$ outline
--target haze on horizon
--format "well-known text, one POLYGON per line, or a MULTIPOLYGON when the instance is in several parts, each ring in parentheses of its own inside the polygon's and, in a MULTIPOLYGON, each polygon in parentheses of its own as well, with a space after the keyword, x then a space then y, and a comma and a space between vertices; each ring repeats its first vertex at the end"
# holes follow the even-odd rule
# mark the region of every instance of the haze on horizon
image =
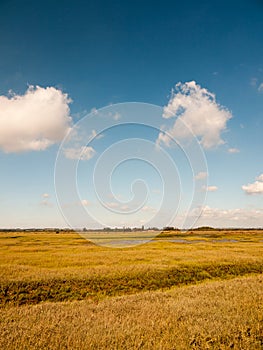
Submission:
POLYGON ((102 0, 96 2, 74 1, 1 1, 0 8, 0 75, 0 159, 1 163, 0 228, 55 227, 68 227, 70 212, 81 227, 126 226, 165 226, 173 194, 175 199, 177 215, 169 224, 182 228, 186 216, 199 218, 193 226, 234 227, 263 227, 263 113, 263 21, 263 4, 259 1, 223 1, 216 3, 209 1, 183 3, 167 0, 160 2, 119 1, 109 2, 102 0), (55 162, 61 156, 64 160, 62 173, 65 178, 77 167, 78 197, 65 196, 57 202, 58 192, 54 184, 55 162), (102 169, 110 169, 110 160, 126 156, 122 152, 130 155, 130 160, 114 166, 108 187, 98 175, 97 185, 103 184, 101 193, 95 192, 93 184, 94 172, 100 161, 104 161, 102 169), (132 109, 130 102, 137 104, 142 112, 144 126, 137 124, 124 127, 124 123, 132 120, 129 113, 132 109), (192 141, 204 154, 199 169, 193 158, 186 164, 192 141), (166 155, 177 166, 177 172, 164 175, 166 155), (85 210, 98 220, 85 221, 85 210), (194 194, 198 200, 187 210, 194 194), (147 186, 132 186, 139 179, 147 186), (126 142, 130 138, 137 139, 137 144, 126 142), (67 143, 61 144, 68 135, 72 137, 67 143), (181 147, 173 145, 172 137, 181 147), (149 161, 156 160, 157 168, 149 161), (163 192, 166 185, 171 191, 163 192))

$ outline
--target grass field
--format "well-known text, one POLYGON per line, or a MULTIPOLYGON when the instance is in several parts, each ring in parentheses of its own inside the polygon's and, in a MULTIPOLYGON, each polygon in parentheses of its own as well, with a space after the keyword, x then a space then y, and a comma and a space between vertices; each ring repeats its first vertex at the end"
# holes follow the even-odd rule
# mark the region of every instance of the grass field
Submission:
MULTIPOLYGON (((1 308, 0 349, 193 349, 263 349, 263 277, 263 231, 222 231, 164 232, 151 242, 123 249, 95 245, 74 232, 61 233, 49 232, 0 232, 0 304, 1 308)), ((97 239, 108 245, 115 238, 90 233, 97 239)), ((138 235, 128 238, 138 243, 138 235)), ((120 234, 121 239, 127 240, 124 234, 120 234)))

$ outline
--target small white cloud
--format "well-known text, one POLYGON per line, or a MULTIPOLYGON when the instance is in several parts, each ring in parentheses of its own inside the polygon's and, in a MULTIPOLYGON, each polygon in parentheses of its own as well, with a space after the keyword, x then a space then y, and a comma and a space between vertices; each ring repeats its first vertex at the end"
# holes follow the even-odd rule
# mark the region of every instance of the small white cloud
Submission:
POLYGON ((65 148, 64 150, 64 154, 66 158, 74 160, 76 159, 79 160, 90 160, 96 153, 96 151, 92 148, 94 147, 87 146, 83 146, 79 148, 65 148))
POLYGON ((91 133, 91 139, 95 139, 96 137, 97 140, 103 138, 104 136, 102 133, 98 134, 96 130, 93 129, 91 133))
POLYGON ((228 151, 228 153, 235 154, 235 153, 239 153, 241 151, 239 149, 235 148, 229 148, 228 151))
POLYGON ((81 204, 84 206, 89 206, 90 204, 90 202, 88 200, 84 199, 82 201, 81 199, 81 204))
MULTIPOLYGON (((216 102, 215 95, 199 85, 194 81, 176 84, 176 92, 173 91, 168 105, 164 107, 163 116, 165 118, 176 118, 175 122, 172 128, 168 130, 168 134, 177 139, 187 138, 191 137, 190 133, 185 130, 185 124, 189 129, 200 141, 204 148, 208 149, 223 144, 224 142, 221 137, 221 134, 226 128, 227 121, 232 118, 232 114, 227 109, 216 102)), ((162 142, 167 146, 171 145, 171 140, 167 134, 160 133, 156 144, 162 142)))
POLYGON ((97 134, 96 130, 93 129, 91 133, 91 138, 95 138, 97 135, 97 134))
POLYGON ((255 182, 250 184, 244 185, 242 187, 243 191, 247 194, 250 195, 263 194, 263 174, 261 174, 261 175, 257 177, 255 182))
POLYGON ((97 115, 98 115, 99 112, 98 111, 95 107, 91 109, 90 114, 97 115))
POLYGON ((71 101, 67 94, 53 87, 44 88, 37 86, 30 86, 24 95, 17 95, 13 93, 8 97, 4 96, 0 96, 0 149, 7 153, 15 152, 36 151, 44 150, 53 144, 61 141, 70 130, 71 121, 69 105, 71 101))
POLYGON ((117 112, 113 115, 113 119, 116 121, 120 120, 121 118, 121 114, 117 112))
POLYGON ((143 213, 144 212, 156 213, 156 209, 150 206, 144 206, 142 209, 143 213))
POLYGON ((42 201, 41 199, 40 204, 42 206, 48 207, 52 207, 53 206, 49 199, 50 199, 50 194, 46 193, 43 193, 41 197, 42 197, 42 201))
POLYGON ((115 202, 109 202, 105 203, 106 206, 110 208, 118 208, 119 206, 119 204, 115 202))
POLYGON ((218 189, 218 187, 216 186, 203 186, 203 190, 209 192, 216 192, 218 189))
POLYGON ((263 83, 261 83, 258 88, 259 93, 260 92, 263 92, 263 83))
POLYGON ((195 174, 195 179, 198 180, 202 180, 207 178, 208 174, 207 172, 199 172, 196 176, 195 174))
POLYGON ((119 193, 116 194, 110 193, 107 195, 107 197, 112 199, 113 198, 121 201, 123 199, 123 195, 119 193))

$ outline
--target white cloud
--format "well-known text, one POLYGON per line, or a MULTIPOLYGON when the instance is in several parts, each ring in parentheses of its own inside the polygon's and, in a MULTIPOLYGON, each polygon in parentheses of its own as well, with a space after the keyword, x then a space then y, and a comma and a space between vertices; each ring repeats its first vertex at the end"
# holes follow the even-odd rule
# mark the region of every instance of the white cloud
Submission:
POLYGON ((246 185, 243 185, 242 188, 247 194, 263 194, 263 182, 255 181, 254 183, 246 185))
POLYGON ((46 207, 52 207, 53 205, 50 201, 50 194, 46 193, 43 193, 41 197, 42 197, 42 200, 40 201, 40 205, 46 207))
POLYGON ((156 209, 150 206, 144 206, 142 209, 143 212, 155 213, 158 211, 156 209))
POLYGON ((84 206, 89 206, 90 204, 90 202, 88 200, 84 199, 82 201, 81 199, 81 204, 84 206))
POLYGON ((256 180, 261 181, 263 182, 263 174, 262 174, 256 178, 256 180))
MULTIPOLYGON (((188 138, 190 134, 186 132, 184 125, 186 125, 190 130, 200 141, 204 148, 208 149, 224 143, 221 137, 221 134, 226 128, 227 121, 232 117, 231 113, 225 108, 216 102, 215 95, 199 85, 194 81, 176 84, 176 92, 173 91, 168 105, 164 107, 163 116, 165 118, 176 118, 175 122, 172 128, 168 130, 169 134, 176 139, 188 138)), ((163 133, 160 133, 156 144, 162 142, 167 146, 169 146, 171 142, 169 136, 163 133)))
MULTIPOLYGON (((251 227, 263 227, 263 209, 255 208, 236 208, 230 209, 214 208, 207 206, 200 208, 195 208, 189 213, 189 217, 193 218, 195 227, 202 226, 223 227, 221 228, 232 227, 246 228, 251 227)), ((177 217, 173 223, 173 226, 180 227, 184 227, 183 223, 186 218, 186 214, 184 213, 177 217)))
POLYGON ((235 153, 239 153, 241 151, 239 149, 235 148, 229 148, 228 151, 228 153, 235 154, 235 153))
POLYGON ((263 194, 263 174, 261 174, 261 175, 257 177, 255 182, 250 184, 244 185, 242 187, 243 191, 245 191, 247 195, 263 194))
POLYGON ((113 119, 116 121, 121 119, 121 114, 117 112, 113 115, 113 119))
POLYGON ((65 148, 63 151, 66 158, 74 160, 76 159, 79 160, 89 160, 94 156, 96 152, 93 148, 94 147, 86 146, 81 146, 83 147, 75 148, 65 148))
POLYGON ((44 88, 37 86, 36 87, 30 86, 24 95, 19 95, 13 94, 8 97, 4 96, 0 96, 0 149, 7 153, 13 152, 36 151, 44 150, 51 145, 55 143, 60 142, 69 131, 71 122, 69 104, 71 101, 67 94, 53 87, 44 88))
POLYGON ((106 202, 105 205, 109 208, 118 208, 119 207, 119 203, 115 202, 106 202))
POLYGON ((199 172, 196 176, 195 174, 195 179, 198 180, 202 180, 207 178, 208 174, 207 172, 199 172))
POLYGON ((113 193, 109 193, 107 196, 107 197, 112 199, 113 198, 121 201, 123 199, 123 195, 119 193, 113 195, 113 193))
POLYGON ((260 92, 263 92, 263 83, 261 83, 258 88, 259 93, 260 92))
POLYGON ((97 140, 103 138, 104 136, 102 133, 98 134, 96 130, 93 129, 91 133, 91 138, 94 139, 96 138, 97 140))
POLYGON ((239 209, 241 208, 233 209, 226 209, 210 208, 209 206, 205 206, 202 210, 201 218, 206 218, 218 218, 216 219, 222 218, 238 220, 244 220, 254 218, 262 218, 263 210, 261 209, 239 209))
POLYGON ((203 190, 209 192, 216 192, 218 189, 218 187, 216 186, 203 186, 203 190))
POLYGON ((97 115, 98 115, 99 112, 98 111, 95 107, 91 109, 90 114, 97 115))

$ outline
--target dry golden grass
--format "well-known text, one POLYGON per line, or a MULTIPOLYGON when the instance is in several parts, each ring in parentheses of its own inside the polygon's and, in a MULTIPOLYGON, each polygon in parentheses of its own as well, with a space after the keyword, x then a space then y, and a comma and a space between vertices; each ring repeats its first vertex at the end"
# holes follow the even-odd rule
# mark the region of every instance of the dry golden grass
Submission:
POLYGON ((161 349, 263 349, 263 314, 262 310, 263 280, 263 231, 244 231, 214 231, 210 232, 166 233, 153 242, 124 249, 114 249, 94 245, 75 233, 35 232, 0 232, 0 350, 25 349, 161 349), (191 243, 168 242, 181 239, 191 243), (250 277, 232 278, 250 274, 250 277), (198 284, 188 288, 185 284, 198 284))
POLYGON ((165 289, 173 286, 200 282, 206 279, 220 279, 240 276, 250 273, 263 273, 263 259, 262 255, 263 231, 233 232, 212 231, 212 232, 175 233, 173 238, 199 243, 186 244, 169 242, 166 237, 143 245, 122 249, 115 249, 95 246, 75 233, 34 232, 0 233, 0 305, 20 305, 29 303, 34 304, 44 301, 56 301, 77 300, 127 294, 150 290, 165 289))
POLYGON ((0 231, 0 281, 24 281, 57 278, 84 278, 95 275, 122 275, 128 272, 145 272, 155 270, 160 270, 175 267, 181 264, 198 264, 263 262, 263 231, 214 231, 212 232, 195 232, 191 234, 177 234, 172 238, 194 240, 205 240, 205 242, 190 244, 176 243, 165 240, 154 241, 147 244, 121 249, 117 249, 95 246, 76 233, 65 233, 57 234, 53 232, 33 233, 14 232, 8 233, 0 231), (235 238, 239 242, 221 242, 225 239, 230 240, 235 238))
POLYGON ((263 349, 263 276, 251 276, 224 281, 209 282, 193 286, 177 288, 164 292, 148 292, 127 296, 108 298, 98 302, 86 301, 59 303, 45 303, 33 306, 10 307, 1 310, 0 322, 0 348, 9 350, 52 349, 102 349, 177 349, 237 349, 250 350, 263 349))

